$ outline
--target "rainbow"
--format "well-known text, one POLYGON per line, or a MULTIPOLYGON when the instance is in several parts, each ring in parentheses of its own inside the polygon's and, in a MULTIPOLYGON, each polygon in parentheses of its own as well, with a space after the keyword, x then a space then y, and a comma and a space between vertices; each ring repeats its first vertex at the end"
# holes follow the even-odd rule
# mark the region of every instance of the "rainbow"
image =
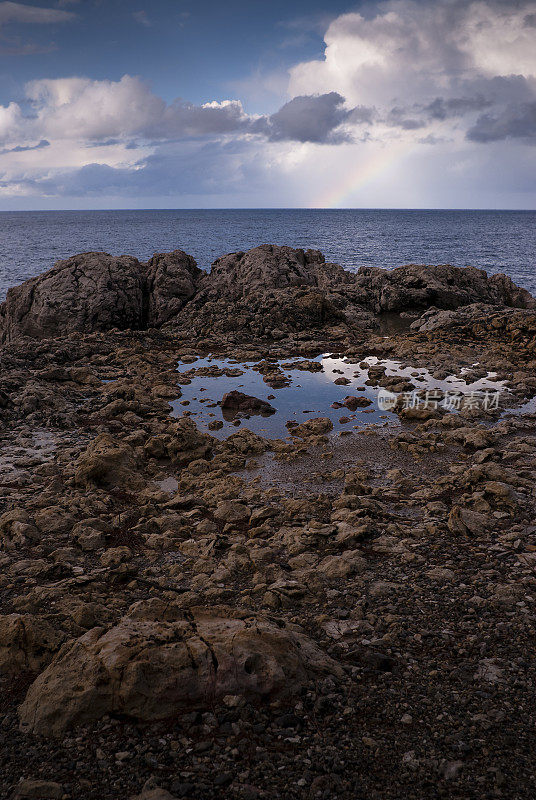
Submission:
POLYGON ((368 159, 365 163, 361 163, 356 167, 347 171, 342 181, 331 187, 325 194, 320 196, 317 201, 313 202, 311 208, 339 208, 352 207, 344 203, 357 191, 361 190, 377 177, 386 171, 394 164, 415 148, 415 141, 401 141, 387 145, 368 159))

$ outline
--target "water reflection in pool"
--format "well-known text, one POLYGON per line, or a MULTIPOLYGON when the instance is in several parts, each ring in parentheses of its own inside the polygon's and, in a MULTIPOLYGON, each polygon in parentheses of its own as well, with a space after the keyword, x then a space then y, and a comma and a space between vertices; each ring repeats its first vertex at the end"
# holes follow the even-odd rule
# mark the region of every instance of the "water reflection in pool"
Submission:
POLYGON ((348 431, 368 425, 399 425, 398 418, 393 412, 378 409, 377 398, 380 387, 367 385, 370 368, 385 367, 385 376, 397 376, 420 389, 437 389, 467 392, 480 389, 499 389, 503 384, 493 381, 492 373, 467 384, 463 378, 451 376, 441 379, 434 378, 425 368, 404 367, 398 362, 369 356, 361 360, 340 358, 327 353, 308 360, 301 358, 252 362, 238 362, 232 359, 205 357, 188 364, 180 363, 178 368, 182 396, 172 403, 172 416, 181 416, 188 411, 200 429, 222 439, 237 431, 236 418, 222 412, 218 404, 225 393, 236 390, 269 402, 277 411, 270 416, 254 415, 238 415, 238 421, 249 429, 269 438, 288 437, 287 421, 300 423, 312 417, 329 417, 333 423, 335 432, 348 431), (344 407, 332 408, 332 404, 341 402, 348 396, 365 398, 371 403, 354 411, 344 407), (267 384, 259 370, 277 372, 282 379, 277 386, 267 384), (319 372, 300 369, 307 361, 318 371, 318 364, 322 368, 319 372), (199 371, 215 373, 198 375, 199 371), (214 431, 214 423, 222 426, 214 431))

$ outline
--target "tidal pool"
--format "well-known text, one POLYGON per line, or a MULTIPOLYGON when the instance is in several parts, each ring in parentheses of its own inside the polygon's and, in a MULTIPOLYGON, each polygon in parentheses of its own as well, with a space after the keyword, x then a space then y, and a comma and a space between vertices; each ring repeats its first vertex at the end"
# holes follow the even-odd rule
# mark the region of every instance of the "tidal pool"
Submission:
MULTIPOLYGON (((399 362, 370 356, 360 359, 340 358, 331 354, 322 354, 313 359, 295 358, 257 362, 240 362, 207 356, 190 363, 178 363, 182 396, 172 403, 172 415, 178 417, 187 412, 196 422, 199 428, 219 438, 225 438, 239 429, 236 423, 269 438, 284 438, 290 434, 286 422, 301 423, 312 417, 329 417, 337 433, 371 425, 400 425, 397 415, 378 406, 378 397, 381 387, 366 384, 371 368, 385 366, 385 376, 409 380, 416 389, 469 393, 474 391, 499 390, 504 388, 504 382, 493 381, 494 373, 489 373, 471 382, 466 382, 463 377, 449 376, 443 379, 433 378, 429 371, 423 368, 404 366, 399 362), (269 402, 277 411, 268 417, 256 414, 232 416, 218 405, 225 393, 236 390, 269 402), (280 371, 289 384, 275 388, 264 381, 259 369, 267 366, 275 372, 280 371), (368 400, 370 405, 351 411, 346 407, 332 408, 332 403, 341 403, 346 396, 354 396, 368 400), (312 362, 314 369, 323 368, 319 371, 312 371, 298 367, 312 362), (196 374, 201 371, 210 370, 217 374, 196 374), (342 379, 349 381, 341 385, 334 382, 342 379), (214 423, 222 426, 213 430, 214 423)), ((461 373, 469 372, 479 365, 474 365, 461 373)))

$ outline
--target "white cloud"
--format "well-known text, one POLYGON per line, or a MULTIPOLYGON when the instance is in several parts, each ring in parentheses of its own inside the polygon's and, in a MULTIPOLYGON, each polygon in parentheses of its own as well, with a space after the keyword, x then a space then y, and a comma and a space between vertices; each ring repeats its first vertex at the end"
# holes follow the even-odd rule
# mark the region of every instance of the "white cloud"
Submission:
POLYGON ((110 137, 135 135, 163 116, 165 108, 165 102, 154 95, 146 84, 137 78, 125 76, 119 81, 94 81, 83 78, 75 78, 33 81, 26 86, 26 94, 37 116, 35 126, 40 128, 42 135, 62 139, 72 139, 87 140, 110 137))
POLYGON ((29 24, 47 24, 70 21, 76 16, 73 13, 59 9, 51 8, 45 8, 13 2, 0 2, 0 26, 16 23, 29 24))
POLYGON ((141 197, 191 198, 191 204, 241 205, 446 206, 494 205, 527 205, 519 197, 536 202, 526 178, 536 158, 536 115, 536 0, 430 0, 387 0, 363 13, 344 14, 333 20, 326 29, 324 58, 295 65, 288 77, 287 98, 274 113, 249 115, 239 99, 215 100, 197 105, 180 98, 167 104, 141 78, 127 75, 117 81, 76 77, 34 81, 27 85, 24 102, 0 106, 0 192, 54 197, 126 197, 141 202, 141 197), (498 160, 509 168, 496 169, 498 160))
POLYGON ((133 15, 134 20, 140 24, 145 27, 150 27, 153 25, 144 10, 140 10, 133 13, 132 17, 133 15))
POLYGON ((369 17, 356 13, 344 14, 331 23, 325 35, 325 58, 298 64, 290 72, 289 95, 337 91, 352 105, 373 105, 387 114, 393 107, 412 108, 416 111, 438 98, 470 98, 479 95, 494 102, 500 99, 504 89, 513 90, 513 75, 524 92, 536 96, 536 28, 529 23, 536 11, 536 2, 465 2, 461 0, 438 0, 428 3, 411 0, 390 0, 378 6, 377 13, 369 17), (501 83, 498 77, 507 79, 501 83))

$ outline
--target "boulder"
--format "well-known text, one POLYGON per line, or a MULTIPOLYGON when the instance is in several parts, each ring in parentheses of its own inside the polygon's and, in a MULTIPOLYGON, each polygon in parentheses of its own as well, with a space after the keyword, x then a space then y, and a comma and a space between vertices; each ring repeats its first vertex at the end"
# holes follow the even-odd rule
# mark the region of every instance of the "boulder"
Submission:
POLYGON ((344 320, 346 307, 351 308, 353 286, 356 276, 336 264, 327 264, 322 254, 316 250, 304 250, 265 244, 245 252, 232 253, 214 261, 211 272, 200 283, 198 293, 189 305, 187 317, 182 317, 182 323, 203 331, 240 331, 281 339, 287 332, 331 325, 344 320), (234 313, 228 314, 231 306, 234 313))
POLYGON ((146 263, 146 270, 144 323, 149 327, 158 327, 177 316, 187 301, 191 299, 196 292, 199 281, 204 272, 198 268, 194 258, 181 250, 177 250, 170 253, 157 253, 146 263))
POLYGON ((133 449, 128 444, 116 439, 109 434, 103 433, 96 437, 78 459, 75 465, 75 483, 80 486, 90 487, 95 486, 103 487, 118 486, 134 486, 141 482, 140 476, 135 472, 136 464, 133 449))
POLYGON ((5 301, 0 307, 0 344, 8 343, 21 336, 36 338, 50 338, 74 332, 106 331, 112 328, 126 329, 140 327, 142 320, 144 281, 143 268, 136 258, 129 256, 114 257, 101 251, 80 254, 58 262, 51 270, 9 290, 5 301))
POLYGON ((298 425, 294 425, 290 428, 290 432, 293 437, 306 438, 323 435, 333 430, 333 422, 328 418, 319 417, 310 419, 305 422, 298 425))
POLYGON ((355 411, 360 407, 367 407, 373 404, 371 400, 364 396, 355 396, 349 395, 344 398, 340 403, 351 411, 355 411))
POLYGON ((177 466, 183 467, 188 465, 192 461, 209 457, 211 453, 213 440, 208 434, 204 434, 199 431, 194 421, 187 417, 182 417, 171 427, 171 440, 168 445, 169 456, 177 466))
POLYGON ((236 390, 234 390, 224 395, 220 403, 222 410, 231 414, 242 413, 265 414, 274 414, 276 410, 269 402, 253 396, 245 394, 236 390))
POLYGON ((342 676, 341 668, 296 626, 258 615, 240 614, 227 608, 195 609, 182 613, 176 621, 160 621, 155 614, 148 613, 146 619, 124 617, 119 624, 109 629, 94 628, 78 639, 65 644, 52 663, 31 685, 19 711, 21 730, 44 735, 60 735, 70 727, 96 721, 106 714, 116 714, 146 723, 172 717, 183 711, 208 708, 228 695, 260 700, 293 695, 312 679, 328 675, 342 676))
POLYGON ((449 265, 421 265, 411 264, 388 270, 372 267, 362 267, 357 271, 356 282, 362 291, 365 305, 376 313, 391 312, 401 312, 429 308, 433 306, 439 309, 453 309, 475 303, 484 303, 522 308, 536 308, 536 301, 529 292, 516 286, 507 276, 500 274, 489 277, 485 271, 472 267, 457 267, 449 265))

